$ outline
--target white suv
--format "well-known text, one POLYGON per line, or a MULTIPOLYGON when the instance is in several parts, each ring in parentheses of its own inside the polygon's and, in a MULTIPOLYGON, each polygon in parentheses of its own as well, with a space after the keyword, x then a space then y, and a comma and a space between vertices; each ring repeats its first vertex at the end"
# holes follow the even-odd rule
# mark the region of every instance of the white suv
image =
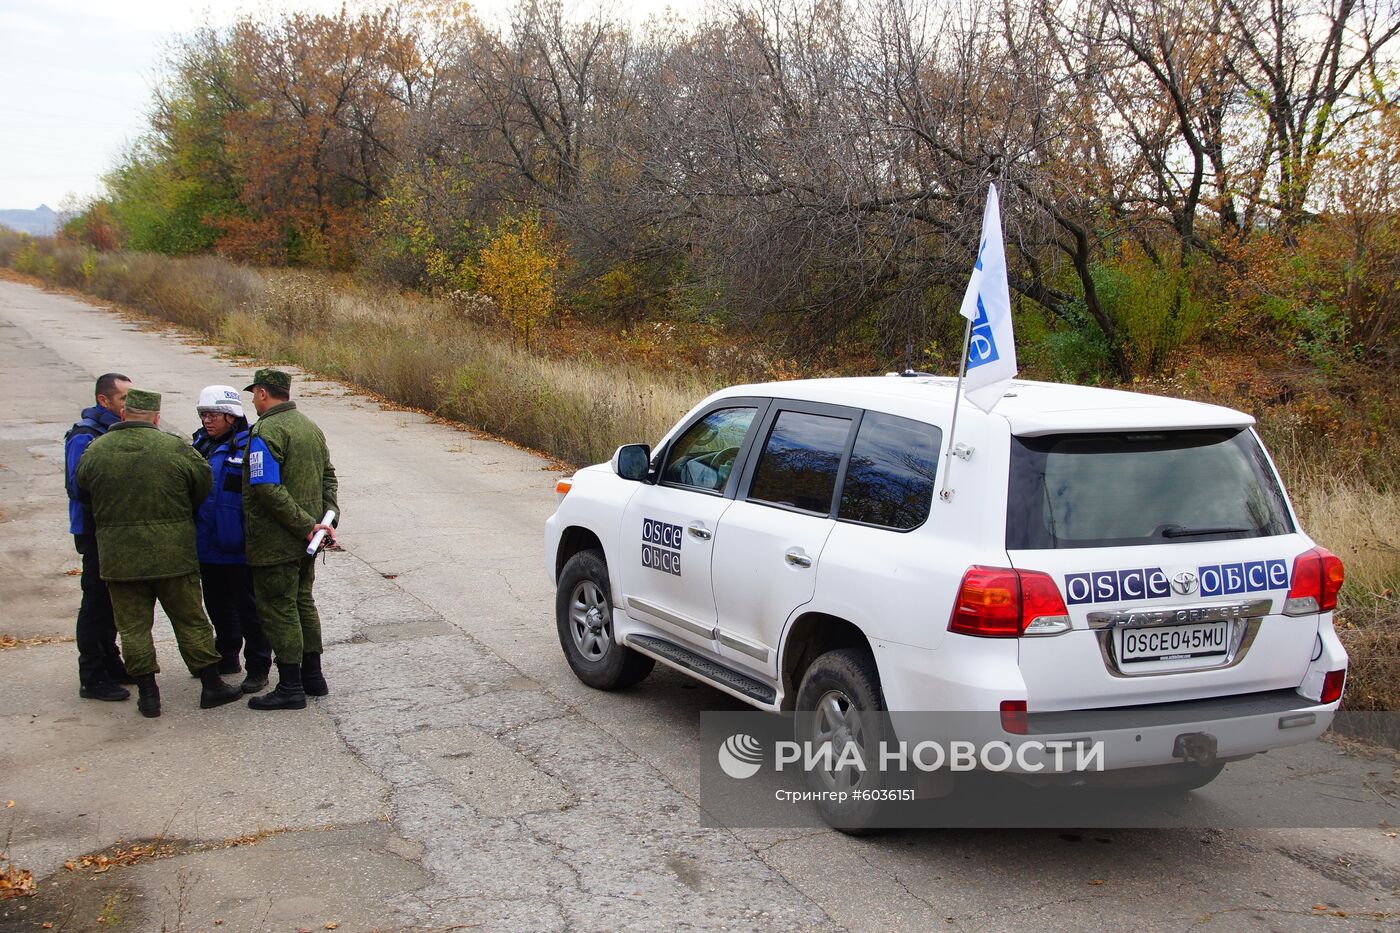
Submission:
POLYGON ((1331 620, 1343 566, 1303 532, 1248 415, 1221 407, 1126 392, 1017 381, 991 415, 962 404, 950 453, 954 380, 911 375, 742 385, 716 392, 685 416, 655 448, 632 444, 560 484, 561 504, 546 524, 545 567, 556 584, 560 642, 577 677, 597 689, 619 689, 639 682, 657 660, 765 711, 818 710, 818 733, 838 732, 844 718, 864 710, 985 712, 1008 734, 1081 731, 1076 715, 1125 710, 1145 715, 1121 727, 1094 726, 1108 769, 1179 787, 1200 787, 1229 760, 1314 738, 1328 728, 1342 691, 1348 659, 1331 620))

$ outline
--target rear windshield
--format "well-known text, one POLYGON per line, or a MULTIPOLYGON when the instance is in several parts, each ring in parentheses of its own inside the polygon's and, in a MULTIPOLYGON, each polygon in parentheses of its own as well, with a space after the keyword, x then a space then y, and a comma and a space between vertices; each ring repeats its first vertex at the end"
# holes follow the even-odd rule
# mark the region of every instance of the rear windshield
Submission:
POLYGON ((1291 533, 1293 529, 1282 493, 1254 435, 1246 429, 1057 435, 1027 438, 1013 437, 1008 505, 1007 546, 1009 550, 1101 547, 1260 537, 1291 533))

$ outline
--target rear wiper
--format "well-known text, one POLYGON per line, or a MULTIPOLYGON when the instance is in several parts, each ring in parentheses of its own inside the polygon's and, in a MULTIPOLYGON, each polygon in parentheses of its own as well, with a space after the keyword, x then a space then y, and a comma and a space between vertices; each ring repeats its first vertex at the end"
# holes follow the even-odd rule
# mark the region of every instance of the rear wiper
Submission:
POLYGON ((1161 529, 1160 533, 1163 537, 1172 538, 1194 536, 1203 536, 1219 534, 1242 533, 1250 533, 1253 529, 1242 527, 1217 527, 1187 528, 1180 525, 1167 525, 1161 529))

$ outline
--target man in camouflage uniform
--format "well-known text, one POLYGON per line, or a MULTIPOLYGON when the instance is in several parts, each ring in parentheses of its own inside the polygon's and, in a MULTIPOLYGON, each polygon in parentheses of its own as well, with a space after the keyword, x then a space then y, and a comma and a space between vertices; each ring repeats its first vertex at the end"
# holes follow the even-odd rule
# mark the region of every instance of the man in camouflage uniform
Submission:
POLYGON ((159 431, 160 394, 131 388, 127 394, 123 419, 89 445, 77 469, 76 482, 80 497, 92 509, 102 579, 107 583, 127 668, 138 686, 138 710, 146 717, 160 716, 160 697, 154 674, 159 672, 152 632, 155 602, 158 598, 172 625, 184 664, 203 681, 200 708, 211 708, 241 697, 241 689, 223 681, 216 670, 220 657, 214 648, 211 625, 202 607, 193 514, 211 489, 211 473, 205 460, 178 437, 159 431))
POLYGON ((336 476, 322 431, 290 401, 291 378, 285 371, 259 368, 249 387, 259 418, 252 428, 245 463, 244 502, 247 560, 252 572, 258 612, 274 652, 279 680, 275 691, 249 699, 249 707, 262 710, 306 708, 306 695, 325 696, 329 690, 321 670, 322 643, 319 617, 313 600, 314 556, 307 555, 308 544, 317 531, 324 530, 330 543, 334 544, 334 529, 319 522, 327 510, 338 510, 336 476))

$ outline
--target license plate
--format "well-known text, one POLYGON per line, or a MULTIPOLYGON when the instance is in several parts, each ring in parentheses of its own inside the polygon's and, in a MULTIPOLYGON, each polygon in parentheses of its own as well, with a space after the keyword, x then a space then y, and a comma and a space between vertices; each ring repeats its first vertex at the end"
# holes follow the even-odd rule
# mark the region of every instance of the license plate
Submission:
POLYGON ((1223 655, 1227 653, 1230 629, 1228 620, 1209 623, 1174 626, 1162 626, 1120 629, 1119 642, 1119 658, 1121 662, 1161 661, 1223 655))

